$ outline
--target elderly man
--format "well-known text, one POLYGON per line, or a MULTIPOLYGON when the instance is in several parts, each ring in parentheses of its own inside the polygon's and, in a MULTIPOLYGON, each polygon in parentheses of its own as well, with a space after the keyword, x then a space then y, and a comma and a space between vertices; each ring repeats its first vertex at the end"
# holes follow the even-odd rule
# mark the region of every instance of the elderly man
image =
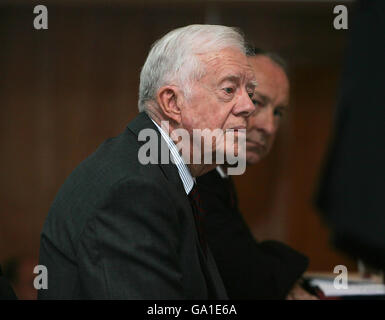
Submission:
MULTIPOLYGON (((153 45, 141 72, 139 92, 139 114, 120 136, 107 140, 72 172, 58 193, 46 220, 41 236, 40 263, 48 268, 48 289, 39 290, 39 299, 88 299, 225 299, 227 295, 201 228, 199 198, 194 185, 196 177, 215 168, 218 163, 214 161, 207 163, 200 161, 189 163, 179 153, 176 145, 179 141, 171 139, 173 132, 182 129, 191 135, 194 129, 218 129, 223 133, 232 132, 235 137, 232 144, 213 145, 212 151, 225 153, 230 148, 235 148, 245 133, 247 118, 256 109, 251 100, 255 87, 255 78, 247 60, 243 37, 234 28, 206 25, 193 25, 171 31, 153 45), (150 155, 156 149, 156 157, 147 162, 140 149, 145 145, 142 137, 150 132, 154 132, 160 147, 156 143, 151 145, 150 155), (164 149, 171 153, 172 161, 163 161, 164 149), (168 131, 164 125, 165 120, 168 125, 168 131)), ((197 142, 191 138, 190 150, 197 149, 197 142)))
MULTIPOLYGON (((207 212, 206 227, 208 242, 212 251, 229 296, 234 299, 282 299, 286 297, 290 299, 313 299, 305 291, 295 284, 307 267, 307 258, 282 243, 275 241, 266 241, 257 243, 238 209, 236 193, 231 178, 227 176, 223 167, 217 167, 217 169, 197 179, 203 197, 202 201, 207 212)), ((289 83, 284 62, 278 55, 255 48, 249 48, 249 63, 253 68, 258 84, 253 99, 256 106, 256 112, 248 118, 247 137, 247 164, 252 166, 268 154, 272 146, 283 115, 287 112, 289 101, 289 83)))

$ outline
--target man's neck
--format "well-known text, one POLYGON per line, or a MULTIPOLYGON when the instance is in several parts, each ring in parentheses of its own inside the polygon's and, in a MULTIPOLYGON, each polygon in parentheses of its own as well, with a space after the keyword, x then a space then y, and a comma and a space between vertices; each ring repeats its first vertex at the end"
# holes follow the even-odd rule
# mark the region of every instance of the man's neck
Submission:
MULTIPOLYGON (((178 142, 173 139, 172 138, 172 134, 171 134, 175 128, 172 125, 169 120, 164 119, 158 114, 160 113, 155 112, 154 113, 152 109, 148 109, 147 111, 151 119, 158 124, 158 126, 165 130, 166 134, 170 136, 170 137, 176 145, 177 143, 178 142), (162 125, 162 121, 168 121, 168 128, 162 128, 161 123, 162 125)), ((208 164, 193 164, 191 163, 187 165, 187 166, 190 172, 193 177, 197 177, 203 175, 208 172, 214 169, 215 169, 216 165, 214 164, 206 165, 208 164)))

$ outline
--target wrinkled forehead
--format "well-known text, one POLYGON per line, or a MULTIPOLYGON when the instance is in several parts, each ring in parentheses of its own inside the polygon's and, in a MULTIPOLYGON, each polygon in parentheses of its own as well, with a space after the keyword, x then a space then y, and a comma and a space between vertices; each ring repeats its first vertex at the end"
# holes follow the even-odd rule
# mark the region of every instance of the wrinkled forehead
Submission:
POLYGON ((227 48, 222 50, 198 55, 205 64, 207 73, 212 72, 219 77, 220 77, 226 74, 235 76, 240 78, 241 81, 246 82, 255 82, 255 77, 252 66, 250 64, 245 54, 238 49, 232 48, 227 48))

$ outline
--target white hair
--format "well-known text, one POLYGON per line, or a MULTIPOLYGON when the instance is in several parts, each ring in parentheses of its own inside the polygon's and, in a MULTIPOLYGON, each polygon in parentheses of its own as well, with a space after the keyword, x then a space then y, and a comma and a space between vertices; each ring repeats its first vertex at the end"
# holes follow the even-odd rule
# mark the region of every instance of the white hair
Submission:
POLYGON ((191 94, 190 90, 192 81, 201 79, 205 72, 205 67, 197 55, 212 52, 216 52, 232 46, 246 54, 245 42, 244 37, 238 29, 230 27, 218 25, 190 25, 173 30, 154 43, 149 53, 141 71, 140 78, 138 107, 140 112, 146 110, 149 101, 155 101, 157 90, 165 85, 172 84, 179 85, 182 89, 187 100, 191 94))

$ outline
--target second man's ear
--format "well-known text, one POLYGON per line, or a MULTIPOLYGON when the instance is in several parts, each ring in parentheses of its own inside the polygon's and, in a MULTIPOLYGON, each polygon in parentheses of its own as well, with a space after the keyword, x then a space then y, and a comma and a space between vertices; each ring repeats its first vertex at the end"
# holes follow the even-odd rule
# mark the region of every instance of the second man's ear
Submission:
POLYGON ((177 86, 167 85, 169 86, 164 86, 159 89, 157 93, 157 102, 161 110, 165 117, 176 122, 177 124, 181 124, 181 105, 184 101, 182 92, 177 86))

